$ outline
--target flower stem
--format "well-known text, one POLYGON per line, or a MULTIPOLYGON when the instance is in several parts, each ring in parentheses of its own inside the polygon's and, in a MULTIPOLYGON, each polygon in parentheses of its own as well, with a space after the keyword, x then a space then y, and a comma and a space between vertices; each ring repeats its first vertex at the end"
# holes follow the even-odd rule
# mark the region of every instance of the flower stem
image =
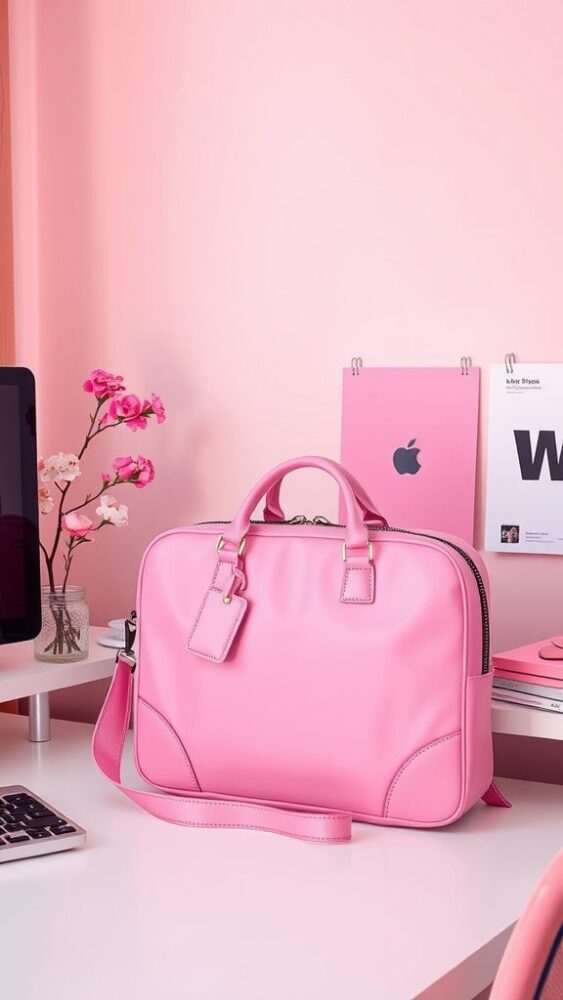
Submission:
POLYGON ((66 557, 64 561, 65 573, 63 580, 62 587, 62 594, 66 593, 66 589, 70 570, 72 564, 73 556, 73 550, 75 547, 75 539, 70 538, 68 544, 68 552, 66 557))
MULTIPOLYGON (((67 584, 71 566, 77 547, 86 542, 90 541, 90 539, 84 537, 82 538, 70 538, 68 544, 68 553, 64 561, 65 573, 62 586, 62 594, 66 593, 67 584)), ((96 531, 100 529, 92 529, 96 531)))
MULTIPOLYGON (((65 482, 64 486, 60 488, 60 497, 57 515, 57 525, 54 539, 50 554, 47 559, 47 563, 52 569, 60 540, 62 531, 63 506, 66 495, 72 483, 70 482, 65 482)), ((81 449, 77 456, 80 461, 90 442, 95 435, 93 431, 97 417, 101 408, 104 404, 105 400, 98 400, 94 413, 90 416, 90 425, 81 449)))
POLYGON ((104 483, 101 489, 96 494, 88 496, 82 503, 70 508, 64 512, 65 515, 83 508, 97 499, 108 489, 112 488, 116 485, 121 484, 118 476, 116 476, 112 483, 104 483))
POLYGON ((55 591, 55 585, 53 567, 52 560, 51 560, 43 543, 39 542, 40 548, 44 554, 47 570, 49 581, 50 590, 53 592, 55 591))

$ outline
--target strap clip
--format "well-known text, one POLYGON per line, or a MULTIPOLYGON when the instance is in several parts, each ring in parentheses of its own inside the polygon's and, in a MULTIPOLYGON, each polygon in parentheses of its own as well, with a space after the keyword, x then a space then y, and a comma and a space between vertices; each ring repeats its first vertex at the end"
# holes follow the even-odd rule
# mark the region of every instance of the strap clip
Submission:
POLYGON ((136 655, 133 649, 136 633, 136 611, 132 610, 129 618, 125 620, 125 647, 117 651, 116 662, 122 660, 130 666, 131 674, 135 673, 136 665, 136 655))
MULTIPOLYGON (((245 535, 242 539, 238 547, 237 552, 238 557, 242 557, 245 549, 247 540, 245 535)), ((225 544, 222 533, 217 539, 216 543, 215 548, 217 552, 221 551, 224 547, 225 544)))

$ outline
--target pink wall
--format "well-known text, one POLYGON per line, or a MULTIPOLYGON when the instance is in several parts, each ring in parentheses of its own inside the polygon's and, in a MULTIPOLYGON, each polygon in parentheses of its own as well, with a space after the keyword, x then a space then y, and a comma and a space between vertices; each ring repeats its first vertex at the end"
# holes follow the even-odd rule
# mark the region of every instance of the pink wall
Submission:
MULTIPOLYGON (((85 554, 77 573, 88 585, 94 620, 102 622, 132 605, 137 562, 149 536, 168 526, 204 517, 229 517, 254 478, 279 459, 302 452, 339 453, 340 368, 356 353, 368 363, 454 363, 466 352, 483 367, 512 350, 523 360, 563 360, 563 200, 561 196, 563 121, 561 114, 563 7, 557 0, 490 1, 255 0, 11 0, 11 41, 16 247, 16 320, 20 362, 35 365, 40 376, 42 449, 76 448, 75 423, 87 410, 79 385, 91 366, 123 371, 137 391, 159 390, 168 405, 169 422, 135 437, 126 429, 98 445, 97 465, 133 448, 155 457, 158 479, 148 491, 129 494, 133 526, 127 532, 105 533, 85 554)), ((491 556, 497 648, 563 630, 563 560, 556 557, 491 556)), ((335 514, 335 496, 317 473, 288 488, 290 508, 335 514)))

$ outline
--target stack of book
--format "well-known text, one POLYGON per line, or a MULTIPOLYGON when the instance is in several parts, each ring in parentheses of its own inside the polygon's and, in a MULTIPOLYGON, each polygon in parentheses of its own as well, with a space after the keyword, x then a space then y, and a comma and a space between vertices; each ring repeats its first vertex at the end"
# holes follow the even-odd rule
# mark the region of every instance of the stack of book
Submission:
POLYGON ((496 699, 538 708, 545 711, 563 713, 563 660, 544 660, 539 655, 539 650, 551 644, 548 639, 493 656, 494 675, 492 696, 496 699))

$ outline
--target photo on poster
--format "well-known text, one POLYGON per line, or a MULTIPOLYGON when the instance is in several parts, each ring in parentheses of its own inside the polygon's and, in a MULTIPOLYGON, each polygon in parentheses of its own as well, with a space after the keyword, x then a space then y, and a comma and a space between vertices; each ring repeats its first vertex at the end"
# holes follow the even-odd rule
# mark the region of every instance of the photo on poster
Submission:
POLYGON ((486 524, 485 546, 489 551, 563 554, 563 364, 516 364, 510 372, 503 363, 491 366, 490 393, 486 524))

